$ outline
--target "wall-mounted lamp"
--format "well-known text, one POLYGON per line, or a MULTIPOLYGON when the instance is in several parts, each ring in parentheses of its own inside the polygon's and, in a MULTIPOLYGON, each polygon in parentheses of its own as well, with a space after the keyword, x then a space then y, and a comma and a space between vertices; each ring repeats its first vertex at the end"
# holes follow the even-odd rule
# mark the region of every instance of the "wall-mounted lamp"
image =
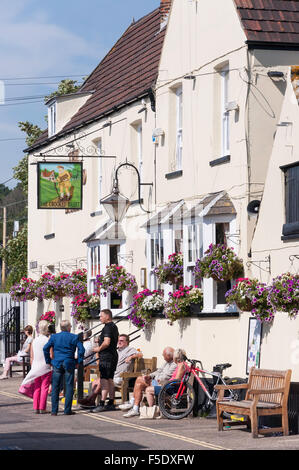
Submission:
POLYGON ((185 80, 195 80, 196 78, 196 76, 192 74, 188 74, 183 77, 185 80))
POLYGON ((141 186, 153 186, 153 183, 141 183, 140 178, 140 174, 137 168, 133 164, 126 162, 127 163, 120 164, 116 170, 115 173, 112 193, 101 200, 100 203, 102 204, 110 218, 114 222, 121 222, 125 216, 128 209, 130 205, 130 201, 124 196, 120 194, 119 188, 118 177, 118 172, 123 166, 127 166, 132 168, 136 171, 138 179, 138 201, 141 208, 146 214, 151 212, 146 210, 142 207, 141 194, 140 190, 141 186))
POLYGON ((109 127, 112 125, 112 121, 110 120, 109 120, 104 124, 103 125, 102 127, 104 128, 109 127))
POLYGON ((267 74, 270 78, 284 78, 284 72, 280 71, 268 71, 267 74))
POLYGON ((138 112, 139 115, 141 113, 147 111, 147 106, 145 100, 143 100, 145 99, 141 100, 141 106, 142 106, 140 110, 138 112))
POLYGON ((138 115, 139 114, 143 112, 147 111, 147 107, 145 106, 144 106, 138 111, 138 115))

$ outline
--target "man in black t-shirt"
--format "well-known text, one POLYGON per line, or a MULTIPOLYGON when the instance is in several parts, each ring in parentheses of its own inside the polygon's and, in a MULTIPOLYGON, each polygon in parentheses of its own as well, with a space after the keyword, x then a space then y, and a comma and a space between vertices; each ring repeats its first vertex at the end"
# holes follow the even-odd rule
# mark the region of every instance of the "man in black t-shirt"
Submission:
POLYGON ((114 400, 114 396, 115 394, 113 378, 118 362, 118 357, 117 346, 119 333, 116 325, 112 321, 112 313, 110 309, 105 309, 100 312, 100 321, 105 325, 99 337, 99 346, 94 348, 93 351, 99 353, 99 368, 101 380, 101 399, 99 404, 92 412, 110 411, 115 409, 114 400), (109 395, 109 401, 105 406, 105 401, 109 395))

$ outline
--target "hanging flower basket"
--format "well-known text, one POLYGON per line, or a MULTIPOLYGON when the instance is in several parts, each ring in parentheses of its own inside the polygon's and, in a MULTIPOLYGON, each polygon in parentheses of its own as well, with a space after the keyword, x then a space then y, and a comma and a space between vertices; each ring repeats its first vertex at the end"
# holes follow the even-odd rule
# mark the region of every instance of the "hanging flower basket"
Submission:
POLYGON ((228 304, 235 304, 243 311, 248 311, 260 321, 269 323, 273 321, 276 309, 268 300, 269 288, 265 283, 261 283, 256 279, 240 278, 232 288, 225 294, 226 300, 228 304))
POLYGON ((162 264, 155 268, 154 268, 153 272, 158 279, 160 284, 169 284, 173 285, 180 284, 183 280, 183 257, 182 253, 174 253, 168 256, 168 262, 162 264))
POLYGON ((162 313, 164 308, 164 299, 162 291, 145 289, 133 296, 134 300, 130 307, 131 309, 129 316, 130 321, 138 328, 143 328, 149 324, 152 320, 154 314, 162 313))
POLYGON ((23 277, 20 282, 11 287, 9 293, 12 299, 13 300, 18 302, 30 300, 34 300, 36 297, 36 280, 35 282, 32 278, 23 277))
POLYGON ((74 271, 71 273, 66 281, 66 295, 69 297, 73 297, 82 294, 87 291, 87 270, 85 269, 81 269, 74 271))
POLYGON ((286 312, 290 317, 294 318, 298 315, 299 301, 299 275, 297 274, 285 273, 273 279, 269 287, 268 296, 268 300, 272 307, 279 311, 286 312))
POLYGON ((194 270, 195 277, 199 279, 206 278, 212 278, 216 281, 225 281, 237 278, 244 275, 244 269, 243 262, 237 257, 232 248, 219 244, 215 245, 211 244, 205 254, 204 258, 197 260, 194 270))
POLYGON ((236 300, 235 302, 238 308, 243 311, 251 311, 254 307, 250 299, 246 299, 246 298, 242 300, 236 300))
POLYGON ((96 279, 96 284, 97 290, 103 289, 107 292, 116 294, 120 296, 125 291, 131 292, 137 289, 137 283, 135 277, 131 274, 127 272, 123 266, 114 265, 106 266, 106 275, 98 275, 96 279))

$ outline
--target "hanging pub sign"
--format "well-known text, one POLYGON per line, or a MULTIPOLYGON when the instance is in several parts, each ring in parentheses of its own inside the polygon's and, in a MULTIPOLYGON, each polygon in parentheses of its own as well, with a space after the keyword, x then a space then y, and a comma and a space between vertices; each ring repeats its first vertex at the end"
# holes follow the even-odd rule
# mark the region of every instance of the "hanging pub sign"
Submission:
POLYGON ((82 209, 82 177, 83 173, 82 162, 67 162, 63 161, 49 162, 37 162, 38 188, 38 209, 82 209))

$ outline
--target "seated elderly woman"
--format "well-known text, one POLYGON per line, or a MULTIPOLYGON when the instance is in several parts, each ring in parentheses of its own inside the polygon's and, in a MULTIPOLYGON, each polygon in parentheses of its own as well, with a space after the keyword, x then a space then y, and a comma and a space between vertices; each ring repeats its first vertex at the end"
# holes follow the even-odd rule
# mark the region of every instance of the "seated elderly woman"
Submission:
MULTIPOLYGON (((176 349, 174 352, 173 359, 177 366, 172 375, 170 381, 176 379, 181 380, 186 370, 187 366, 184 362, 186 356, 186 352, 182 349, 176 349)), ((155 384, 146 388, 145 392, 149 407, 155 405, 155 397, 158 396, 163 386, 155 384)))

